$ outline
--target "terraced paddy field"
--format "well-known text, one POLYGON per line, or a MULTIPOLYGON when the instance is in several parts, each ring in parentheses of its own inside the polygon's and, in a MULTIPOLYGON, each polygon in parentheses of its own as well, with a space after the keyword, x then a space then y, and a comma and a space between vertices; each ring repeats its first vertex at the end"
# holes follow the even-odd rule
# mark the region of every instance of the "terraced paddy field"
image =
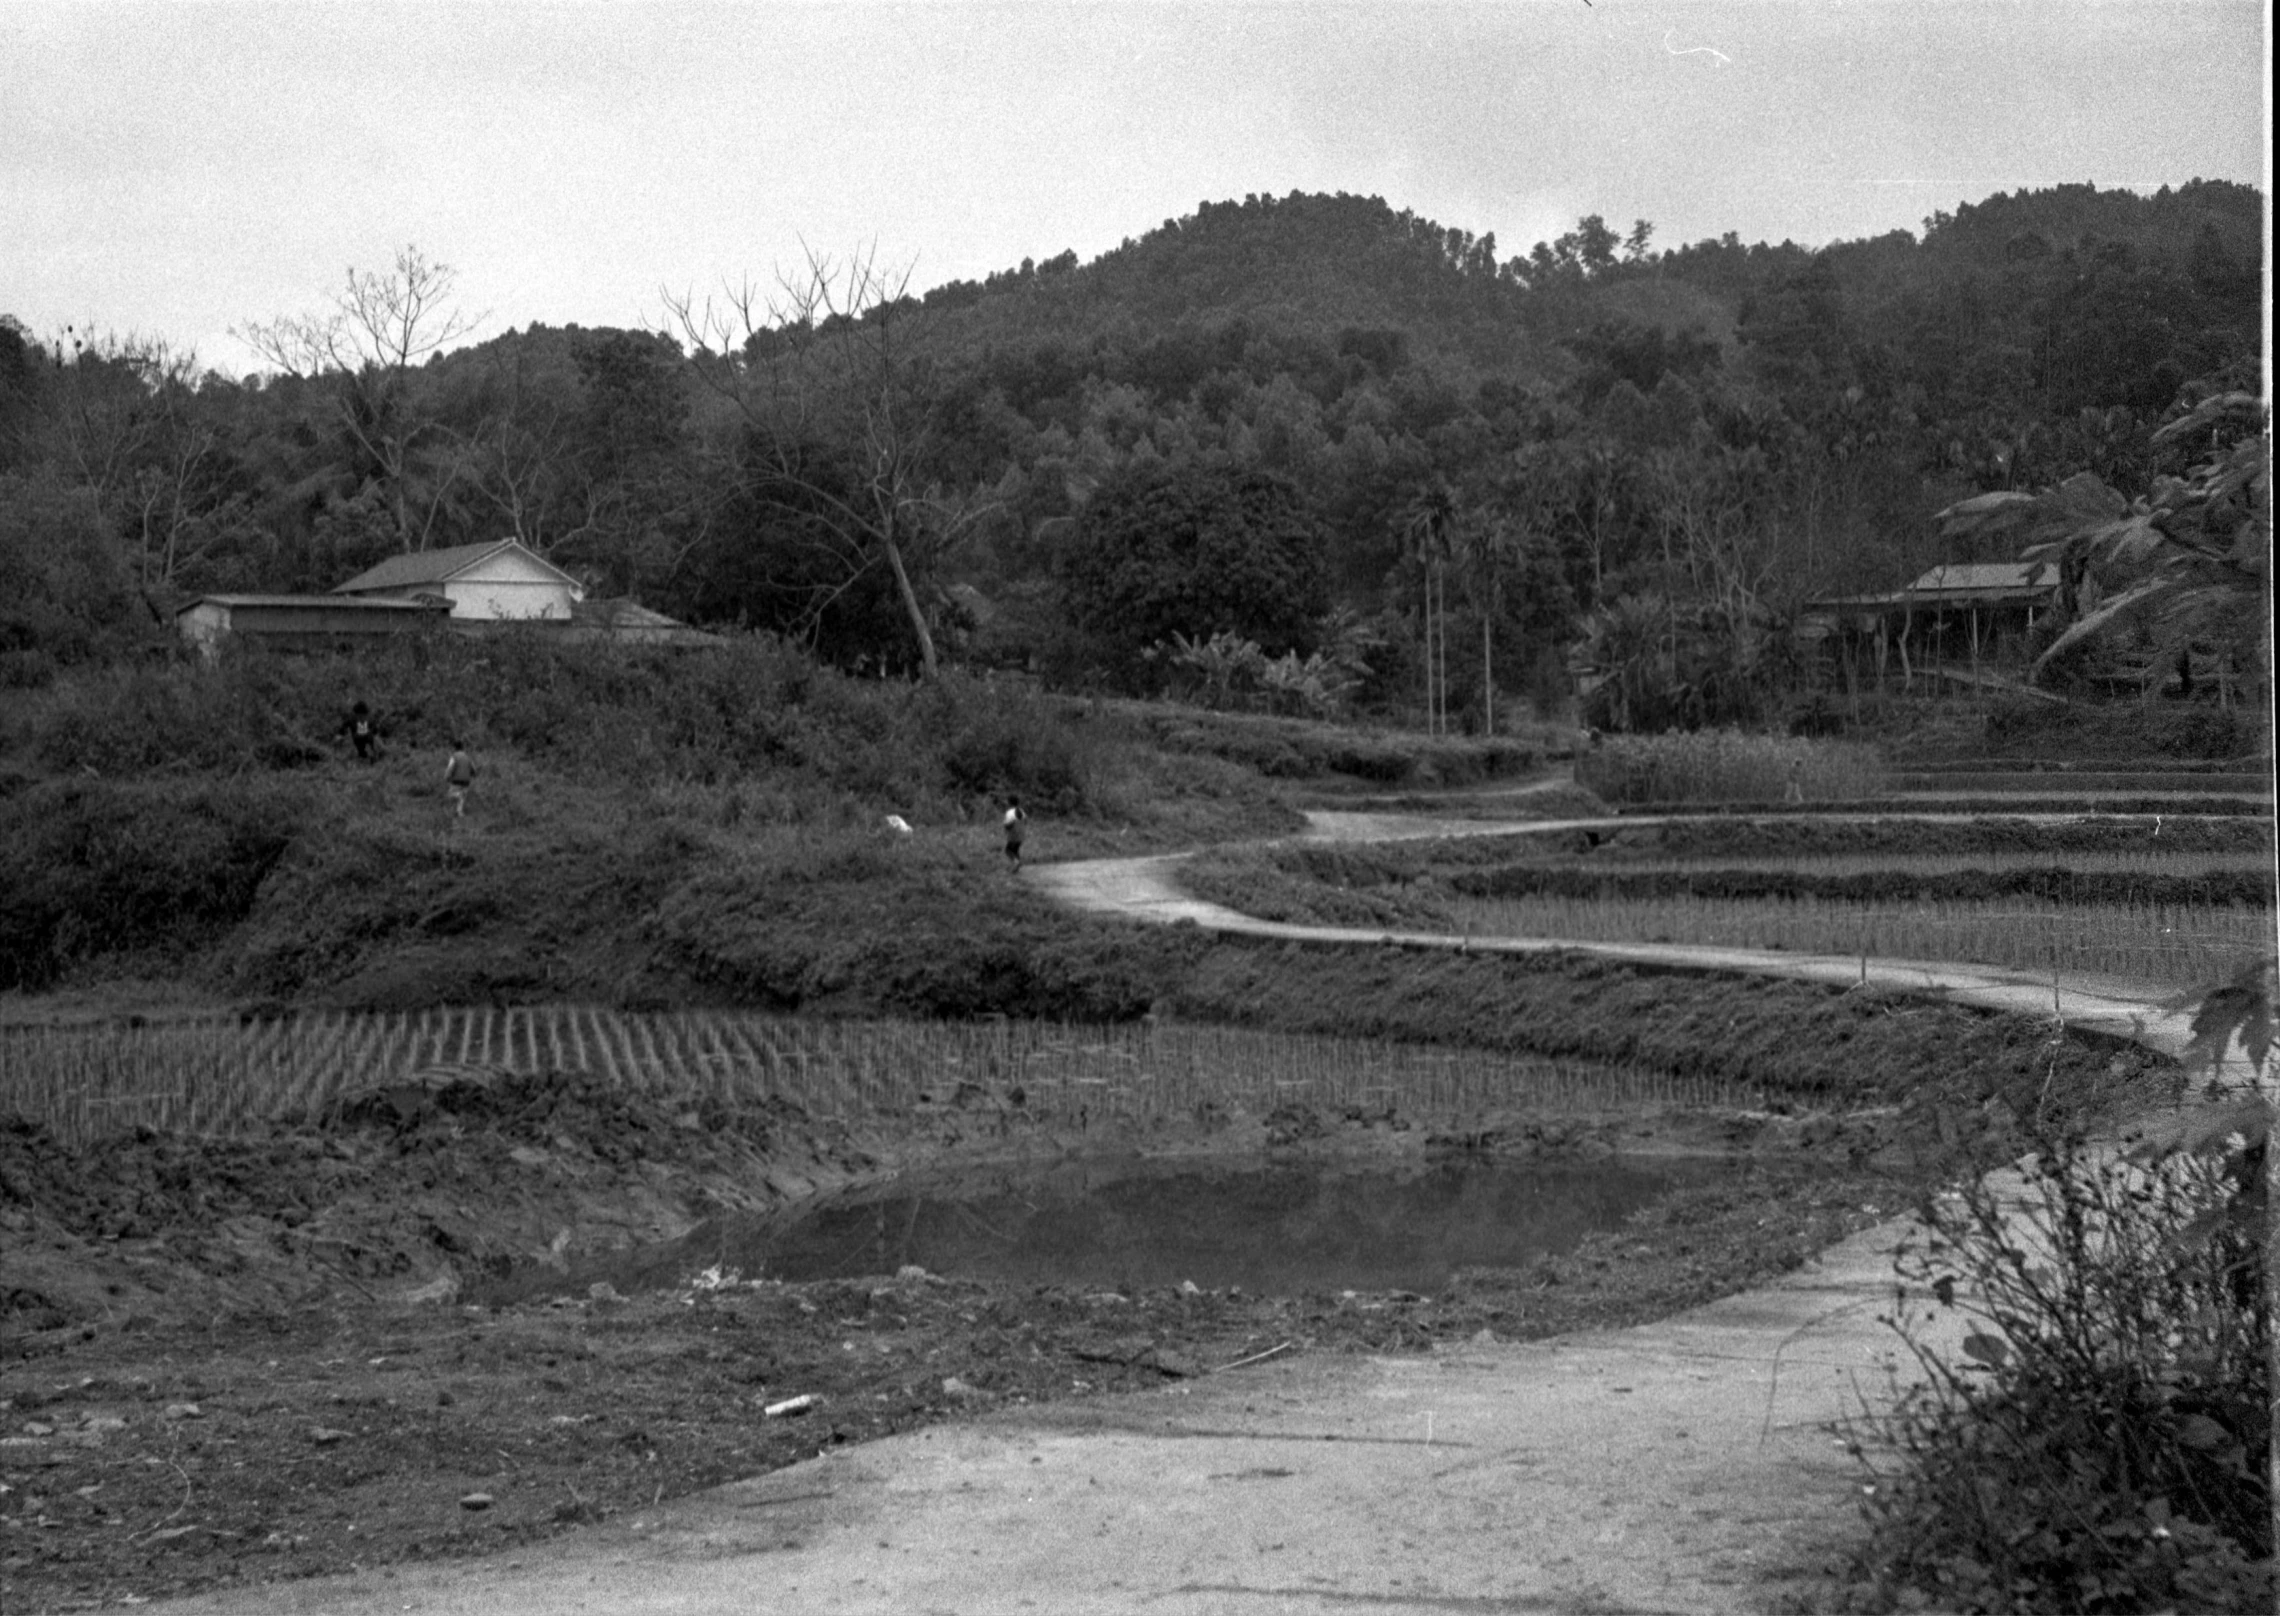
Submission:
POLYGON ((1181 866, 1180 883, 1196 895, 1265 919, 1596 942, 1701 944, 1916 961, 1936 960, 2129 981, 2172 994, 2230 976, 2244 960, 2267 956, 2274 942, 2274 871, 2270 823, 2264 820, 1990 816, 1931 822, 1848 817, 1675 819, 1402 844, 1284 844, 1268 849, 1217 850, 1181 866))

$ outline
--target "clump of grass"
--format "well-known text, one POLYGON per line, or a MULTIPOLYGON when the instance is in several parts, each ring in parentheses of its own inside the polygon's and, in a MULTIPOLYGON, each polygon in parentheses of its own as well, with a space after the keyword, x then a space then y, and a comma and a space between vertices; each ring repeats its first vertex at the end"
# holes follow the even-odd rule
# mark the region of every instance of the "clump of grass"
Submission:
POLYGON ((1875 749, 1862 744, 1796 737, 1756 735, 1720 730, 1606 737, 1576 761, 1575 780, 1606 802, 1619 804, 1854 800, 1877 794, 1886 774, 1875 749))

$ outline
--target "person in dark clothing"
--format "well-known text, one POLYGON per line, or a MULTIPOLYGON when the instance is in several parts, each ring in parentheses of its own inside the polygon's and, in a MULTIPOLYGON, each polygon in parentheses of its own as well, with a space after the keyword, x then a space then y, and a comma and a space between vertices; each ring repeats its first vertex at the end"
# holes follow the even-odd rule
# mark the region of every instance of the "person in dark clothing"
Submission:
POLYGON ((349 741, 357 758, 368 763, 377 760, 380 747, 380 734, 376 717, 369 710, 366 703, 360 700, 355 703, 341 724, 339 733, 349 741))
POLYGON ((1011 869, 1017 872, 1021 869, 1023 843, 1027 816, 1021 806, 1019 796, 1009 798, 1003 821, 1006 855, 1011 869))

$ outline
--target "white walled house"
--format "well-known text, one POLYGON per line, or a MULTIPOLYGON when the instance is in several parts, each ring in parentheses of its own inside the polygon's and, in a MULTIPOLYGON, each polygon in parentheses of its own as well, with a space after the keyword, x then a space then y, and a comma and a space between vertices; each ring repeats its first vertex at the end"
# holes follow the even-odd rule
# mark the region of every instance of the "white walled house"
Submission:
POLYGON ((515 621, 568 622, 585 593, 581 583, 516 541, 510 539, 395 556, 335 587, 332 594, 369 599, 412 600, 427 596, 449 601, 452 622, 515 621))

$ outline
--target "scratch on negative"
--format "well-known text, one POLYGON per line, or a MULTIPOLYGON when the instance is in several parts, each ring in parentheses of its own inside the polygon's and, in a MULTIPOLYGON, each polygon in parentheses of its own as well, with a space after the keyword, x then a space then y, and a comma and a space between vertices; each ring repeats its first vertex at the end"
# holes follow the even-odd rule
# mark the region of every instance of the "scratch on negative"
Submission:
POLYGON ((1855 1298, 1814 1315, 1788 1333, 1776 1346, 1771 1363, 1765 1410, 1759 1441, 1761 1449, 1770 1438, 1783 1353, 1808 1331, 1843 1314, 1880 1300, 1873 1297, 1855 1298))
POLYGON ((1669 55, 1680 56, 1690 54, 1707 54, 1713 56, 1722 64, 1731 65, 1731 58, 1724 53, 1711 47, 1705 46, 1682 49, 1675 47, 1674 42, 1675 29, 1666 30, 1664 44, 1669 55))

